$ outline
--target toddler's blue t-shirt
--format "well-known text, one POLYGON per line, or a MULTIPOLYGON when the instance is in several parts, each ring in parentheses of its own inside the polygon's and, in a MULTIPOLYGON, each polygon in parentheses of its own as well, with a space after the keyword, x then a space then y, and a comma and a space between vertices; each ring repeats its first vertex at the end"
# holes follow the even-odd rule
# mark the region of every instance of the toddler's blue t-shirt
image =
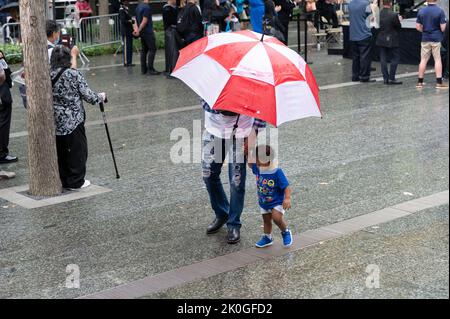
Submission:
POLYGON ((256 176, 257 190, 259 202, 260 207, 266 210, 269 210, 277 206, 282 205, 284 198, 284 193, 285 189, 289 186, 289 182, 281 169, 279 168, 264 170, 261 171, 256 164, 252 164, 252 171, 256 176))

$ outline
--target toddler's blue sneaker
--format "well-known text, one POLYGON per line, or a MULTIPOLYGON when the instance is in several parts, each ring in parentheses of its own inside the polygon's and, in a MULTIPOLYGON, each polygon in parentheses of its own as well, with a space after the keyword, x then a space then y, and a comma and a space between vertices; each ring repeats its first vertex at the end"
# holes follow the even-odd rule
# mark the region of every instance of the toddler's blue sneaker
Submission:
POLYGON ((255 244, 256 247, 261 248, 269 246, 273 244, 273 238, 268 237, 267 235, 263 235, 259 241, 255 244))
POLYGON ((293 241, 292 236, 292 234, 290 230, 288 228, 286 231, 281 233, 283 240, 283 244, 286 248, 287 247, 291 246, 293 241))

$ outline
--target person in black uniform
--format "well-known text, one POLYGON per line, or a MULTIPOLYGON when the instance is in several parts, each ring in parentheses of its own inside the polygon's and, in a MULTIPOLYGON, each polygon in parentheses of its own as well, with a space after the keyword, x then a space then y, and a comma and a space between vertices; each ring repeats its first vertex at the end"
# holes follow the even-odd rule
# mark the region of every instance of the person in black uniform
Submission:
POLYGON ((399 48, 399 31, 401 28, 400 16, 396 13, 392 11, 392 0, 383 0, 383 8, 380 14, 380 29, 376 40, 376 44, 380 49, 380 60, 384 83, 388 85, 403 84, 395 79, 396 71, 400 59, 399 48), (391 62, 390 69, 388 72, 388 64, 387 62, 390 55, 390 60, 391 62))
POLYGON ((0 86, 0 164, 6 164, 18 161, 18 158, 9 154, 9 140, 11 120, 12 108, 12 103, 13 103, 11 94, 10 89, 12 85, 11 71, 7 63, 4 53, 0 50, 0 67, 4 76, 4 80, 0 86))
POLYGON ((288 44, 288 34, 290 18, 292 14, 294 7, 295 9, 296 4, 300 2, 300 0, 274 0, 275 6, 279 6, 282 8, 281 9, 278 13, 278 18, 281 23, 284 27, 283 34, 285 40, 283 41, 287 46, 288 44))
POLYGON ((133 20, 131 15, 129 11, 129 1, 127 0, 120 1, 119 17, 120 23, 120 27, 124 49, 123 47, 124 65, 125 67, 129 67, 134 66, 132 62, 133 58, 133 20))
POLYGON ((176 5, 176 0, 168 0, 167 3, 163 6, 163 10, 162 14, 165 33, 165 73, 167 78, 171 79, 170 73, 174 70, 178 57, 178 52, 179 50, 177 42, 177 37, 176 30, 178 11, 176 5))
POLYGON ((180 12, 178 17, 177 26, 177 30, 180 34, 184 41, 185 45, 188 45, 203 37, 204 33, 204 29, 202 21, 202 15, 197 5, 197 0, 187 0, 187 3, 180 12))
POLYGON ((219 31, 223 33, 226 29, 226 19, 229 14, 229 10, 220 4, 220 0, 205 0, 204 4, 204 8, 202 12, 202 16, 204 24, 205 23, 219 25, 219 31))

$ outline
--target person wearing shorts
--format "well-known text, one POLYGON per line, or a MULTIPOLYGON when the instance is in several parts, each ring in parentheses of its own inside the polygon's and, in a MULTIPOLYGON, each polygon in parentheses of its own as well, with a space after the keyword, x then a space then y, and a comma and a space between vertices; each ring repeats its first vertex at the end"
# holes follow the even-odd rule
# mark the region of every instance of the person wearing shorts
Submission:
POLYGON ((291 209, 291 190, 287 179, 282 170, 274 165, 274 151, 269 145, 264 145, 256 147, 256 153, 255 164, 249 161, 249 165, 256 177, 257 190, 260 209, 264 223, 264 233, 259 241, 254 245, 258 248, 268 247, 273 244, 274 240, 272 236, 272 221, 278 226, 281 231, 284 246, 287 247, 291 246, 293 241, 291 232, 288 228, 284 215, 286 210, 291 209))
POLYGON ((424 76, 427 64, 431 56, 433 57, 435 65, 436 81, 436 89, 448 89, 448 85, 442 82, 442 63, 440 51, 441 49, 441 43, 446 26, 446 21, 445 12, 436 4, 436 0, 428 0, 428 6, 420 10, 417 17, 416 26, 417 30, 422 33, 421 50, 421 61, 419 67, 418 81, 416 85, 417 88, 423 88, 424 84, 424 76))

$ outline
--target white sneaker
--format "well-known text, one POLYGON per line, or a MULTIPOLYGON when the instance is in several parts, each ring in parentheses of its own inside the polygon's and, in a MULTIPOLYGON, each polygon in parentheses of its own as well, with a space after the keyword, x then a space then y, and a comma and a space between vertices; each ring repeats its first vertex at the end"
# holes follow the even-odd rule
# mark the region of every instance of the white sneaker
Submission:
POLYGON ((0 180, 3 179, 11 179, 15 177, 17 175, 14 172, 0 171, 0 180))
POLYGON ((81 189, 86 188, 90 186, 91 184, 92 183, 88 180, 85 180, 84 184, 79 188, 81 189))
POLYGON ((91 182, 89 180, 85 180, 84 184, 79 188, 69 188, 69 190, 74 191, 86 188, 91 185, 91 182))

